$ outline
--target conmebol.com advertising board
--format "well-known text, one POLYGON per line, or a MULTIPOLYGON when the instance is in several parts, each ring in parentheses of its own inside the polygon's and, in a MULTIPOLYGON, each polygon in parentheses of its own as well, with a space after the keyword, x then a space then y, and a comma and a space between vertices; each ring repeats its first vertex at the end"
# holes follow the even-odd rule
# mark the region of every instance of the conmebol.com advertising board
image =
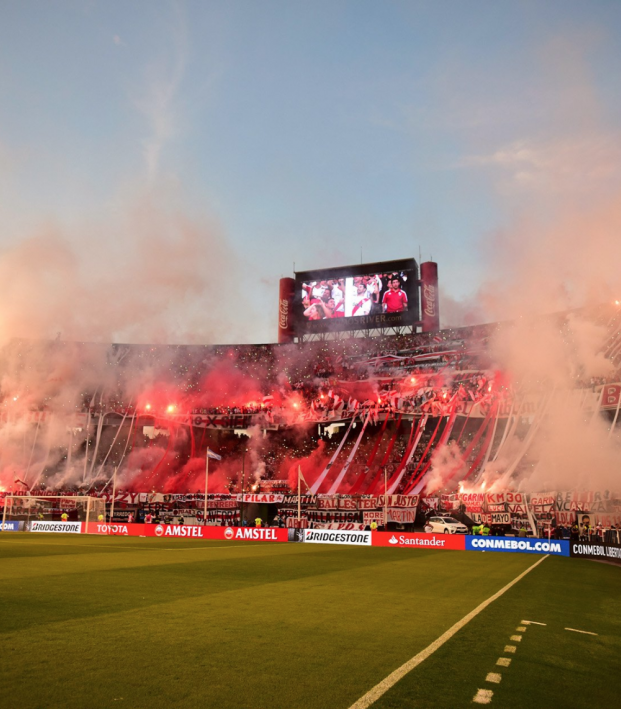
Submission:
POLYGON ((527 553, 545 554, 565 556, 569 556, 569 542, 566 540, 552 540, 532 538, 512 538, 485 536, 475 536, 467 535, 465 538, 465 549, 475 551, 493 551, 527 553))

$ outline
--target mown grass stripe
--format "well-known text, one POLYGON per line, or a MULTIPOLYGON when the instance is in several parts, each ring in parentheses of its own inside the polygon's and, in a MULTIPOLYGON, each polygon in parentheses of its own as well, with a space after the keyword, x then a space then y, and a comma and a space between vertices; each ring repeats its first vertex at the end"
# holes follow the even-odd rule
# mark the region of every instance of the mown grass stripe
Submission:
POLYGON ((500 597, 546 559, 548 554, 537 561, 497 592, 484 601, 445 632, 439 638, 394 671, 353 704, 349 709, 367 709, 401 679, 430 656, 456 634, 462 628, 492 603, 500 597))

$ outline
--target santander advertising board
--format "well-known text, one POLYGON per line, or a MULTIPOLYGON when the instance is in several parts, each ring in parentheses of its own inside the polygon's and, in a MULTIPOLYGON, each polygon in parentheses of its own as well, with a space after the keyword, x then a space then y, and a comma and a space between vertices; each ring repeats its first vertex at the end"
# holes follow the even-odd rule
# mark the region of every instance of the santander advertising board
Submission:
POLYGON ((417 533, 389 532, 372 532, 372 542, 373 546, 387 546, 417 549, 463 550, 465 550, 465 539, 464 535, 439 534, 417 533))

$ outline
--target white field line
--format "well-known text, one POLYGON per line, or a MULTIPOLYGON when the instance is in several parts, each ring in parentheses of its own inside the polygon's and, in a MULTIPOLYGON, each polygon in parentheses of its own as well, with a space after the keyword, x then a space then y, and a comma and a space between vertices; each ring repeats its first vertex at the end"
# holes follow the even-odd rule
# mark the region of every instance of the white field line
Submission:
POLYGON ((483 704, 487 704, 491 703, 493 694, 493 690, 482 689, 478 689, 477 693, 472 701, 476 703, 483 704))
POLYGON ((497 659, 496 665, 504 667, 508 667, 511 663, 511 658, 510 658, 501 657, 497 659))
MULTIPOLYGON (((492 603, 500 597, 549 556, 545 555, 497 592, 484 601, 450 628, 431 644, 394 671, 354 703, 349 709, 366 709, 370 706, 407 674, 430 656, 469 622, 492 603)), ((489 701, 479 703, 488 703, 492 700, 490 695, 489 701)))
POLYGON ((547 624, 539 622, 526 620, 522 620, 521 623, 524 625, 533 625, 546 626, 547 624))
POLYGON ((571 628, 565 628, 565 630, 594 636, 598 636, 598 634, 593 632, 580 630, 571 628))
POLYGON ((504 652, 509 653, 515 653, 516 651, 516 646, 514 645, 506 645, 504 649, 504 652))
POLYGON ((487 682, 499 684, 501 682, 502 676, 500 673, 488 673, 485 680, 487 682))
MULTIPOLYGON (((71 546, 80 547, 84 549, 113 548, 121 550, 130 549, 145 551, 206 551, 211 549, 215 549, 232 548, 230 549, 261 547, 275 545, 271 542, 267 543, 254 543, 246 545, 234 544, 215 546, 207 545, 203 546, 175 548, 157 547, 150 548, 147 546, 142 547, 130 546, 121 546, 114 544, 81 544, 68 542, 64 543, 40 542, 36 541, 36 545, 47 545, 56 547, 71 546)), ((0 539, 0 543, 17 544, 28 544, 32 542, 28 541, 0 539)))
POLYGON ((526 626, 518 626, 516 629, 516 631, 521 632, 525 632, 526 630, 526 626))
POLYGON ((520 635, 512 635, 511 637, 510 635, 510 640, 516 642, 521 642, 522 638, 522 636, 520 635))

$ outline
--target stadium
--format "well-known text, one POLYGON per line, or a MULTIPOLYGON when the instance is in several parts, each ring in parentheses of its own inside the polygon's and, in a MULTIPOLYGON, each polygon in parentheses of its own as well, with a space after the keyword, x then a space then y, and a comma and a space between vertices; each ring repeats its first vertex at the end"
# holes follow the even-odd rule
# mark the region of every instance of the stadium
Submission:
POLYGON ((13 340, 2 350, 1 498, 5 701, 21 706, 244 707, 454 707, 481 704, 542 707, 613 706, 618 699, 619 631, 618 588, 621 557, 621 487, 618 474, 621 395, 621 307, 616 303, 516 322, 441 329, 437 264, 406 259, 297 273, 281 281, 277 308, 278 343, 261 345, 173 346, 13 340), (32 675, 45 676, 45 694, 32 675))

